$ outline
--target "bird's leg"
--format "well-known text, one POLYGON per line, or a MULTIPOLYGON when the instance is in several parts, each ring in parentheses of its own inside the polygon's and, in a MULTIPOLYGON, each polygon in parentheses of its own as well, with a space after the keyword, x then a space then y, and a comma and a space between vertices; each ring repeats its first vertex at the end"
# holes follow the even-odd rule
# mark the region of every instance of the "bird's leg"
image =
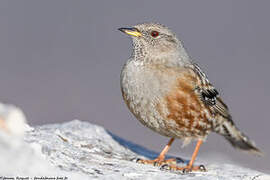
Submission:
POLYGON ((174 138, 171 138, 168 143, 156 159, 152 160, 148 160, 138 159, 137 161, 138 163, 147 164, 151 164, 155 166, 159 166, 163 164, 176 164, 177 159, 171 159, 165 160, 165 157, 172 144, 174 140, 174 138))
POLYGON ((188 165, 183 167, 179 167, 175 165, 170 165, 166 164, 161 167, 162 169, 173 170, 181 170, 185 173, 192 171, 196 171, 198 170, 202 171, 206 171, 205 167, 203 165, 197 166, 193 166, 193 164, 195 160, 201 145, 203 142, 202 140, 198 140, 197 144, 194 151, 190 161, 189 161, 188 165))

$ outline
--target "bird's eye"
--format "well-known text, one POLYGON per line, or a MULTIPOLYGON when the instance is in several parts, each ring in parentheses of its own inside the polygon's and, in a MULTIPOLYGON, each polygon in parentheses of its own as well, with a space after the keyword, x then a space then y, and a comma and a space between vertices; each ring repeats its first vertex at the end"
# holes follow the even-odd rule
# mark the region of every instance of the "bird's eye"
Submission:
POLYGON ((152 31, 151 34, 152 37, 156 37, 159 36, 159 32, 155 31, 152 31))

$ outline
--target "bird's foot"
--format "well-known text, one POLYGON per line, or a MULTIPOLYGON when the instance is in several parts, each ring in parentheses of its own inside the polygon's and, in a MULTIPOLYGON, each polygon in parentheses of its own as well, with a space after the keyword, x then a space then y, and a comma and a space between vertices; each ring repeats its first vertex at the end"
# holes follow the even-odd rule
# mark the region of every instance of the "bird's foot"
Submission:
POLYGON ((167 165, 176 165, 177 163, 177 159, 171 158, 172 159, 168 159, 166 160, 161 158, 157 158, 153 160, 149 160, 139 159, 140 158, 136 159, 137 164, 138 163, 145 164, 149 164, 155 166, 161 166, 166 164, 167 165))
POLYGON ((194 166, 188 166, 190 165, 182 167, 181 167, 174 165, 167 164, 163 164, 160 168, 162 170, 180 171, 182 171, 182 173, 186 174, 191 172, 194 171, 198 171, 205 172, 206 170, 205 166, 204 165, 194 166))

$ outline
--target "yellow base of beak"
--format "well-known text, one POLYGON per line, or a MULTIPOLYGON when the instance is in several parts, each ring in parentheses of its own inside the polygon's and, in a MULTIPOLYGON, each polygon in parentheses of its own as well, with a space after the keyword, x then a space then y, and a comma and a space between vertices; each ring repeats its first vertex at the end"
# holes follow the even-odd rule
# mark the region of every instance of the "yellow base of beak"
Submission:
POLYGON ((140 32, 135 28, 119 28, 120 31, 132 36, 138 37, 142 36, 142 33, 140 32))

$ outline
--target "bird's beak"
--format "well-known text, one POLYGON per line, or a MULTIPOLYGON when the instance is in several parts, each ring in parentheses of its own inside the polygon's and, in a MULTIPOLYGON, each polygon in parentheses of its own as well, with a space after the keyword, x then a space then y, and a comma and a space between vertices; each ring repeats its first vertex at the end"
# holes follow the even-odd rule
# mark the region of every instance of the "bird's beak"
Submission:
POLYGON ((132 28, 134 27, 130 28, 121 28, 117 29, 120 30, 120 31, 132 36, 138 37, 142 36, 142 33, 136 28, 132 28))

